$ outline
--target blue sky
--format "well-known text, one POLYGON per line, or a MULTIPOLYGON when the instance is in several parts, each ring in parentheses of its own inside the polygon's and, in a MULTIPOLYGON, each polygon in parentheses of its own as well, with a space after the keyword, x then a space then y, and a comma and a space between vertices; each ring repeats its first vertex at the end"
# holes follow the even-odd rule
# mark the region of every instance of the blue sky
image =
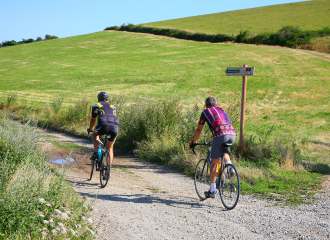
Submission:
POLYGON ((1 0, 0 9, 0 42, 12 40, 19 41, 31 38, 35 39, 40 36, 44 38, 46 34, 57 36, 61 38, 103 31, 106 27, 130 23, 137 24, 167 20, 214 13, 279 4, 297 2, 302 1, 288 0, 244 0, 232 0, 228 1, 218 0, 144 0, 140 1, 126 0, 115 1, 111 0, 59 0, 55 1, 39 0, 1 0))

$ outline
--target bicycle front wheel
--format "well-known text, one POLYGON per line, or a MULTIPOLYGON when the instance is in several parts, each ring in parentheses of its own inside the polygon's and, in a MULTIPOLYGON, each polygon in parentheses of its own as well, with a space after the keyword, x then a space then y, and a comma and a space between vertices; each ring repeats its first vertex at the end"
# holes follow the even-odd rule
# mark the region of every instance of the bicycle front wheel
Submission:
POLYGON ((209 190, 210 188, 211 181, 210 180, 210 165, 208 161, 204 159, 202 159, 197 163, 195 171, 195 186, 196 192, 198 196, 201 200, 205 200, 206 198, 204 194, 204 192, 209 190))
POLYGON ((100 178, 101 188, 104 188, 107 184, 110 176, 111 162, 110 155, 109 151, 105 151, 103 155, 102 160, 100 167, 100 178))
POLYGON ((240 191, 240 182, 238 173, 235 167, 231 164, 227 164, 222 171, 220 177, 220 182, 219 191, 221 200, 225 208, 229 210, 233 209, 236 206, 239 199, 240 191))

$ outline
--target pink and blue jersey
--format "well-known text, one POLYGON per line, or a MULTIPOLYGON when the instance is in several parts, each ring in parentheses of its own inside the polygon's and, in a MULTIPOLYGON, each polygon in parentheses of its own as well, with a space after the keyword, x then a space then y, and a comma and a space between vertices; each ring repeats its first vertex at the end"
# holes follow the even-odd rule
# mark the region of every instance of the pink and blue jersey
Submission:
POLYGON ((236 131, 231 122, 227 113, 224 109, 217 107, 219 106, 213 105, 215 106, 205 109, 202 113, 199 122, 200 125, 204 125, 206 121, 212 133, 213 137, 217 137, 227 135, 236 135, 236 131))

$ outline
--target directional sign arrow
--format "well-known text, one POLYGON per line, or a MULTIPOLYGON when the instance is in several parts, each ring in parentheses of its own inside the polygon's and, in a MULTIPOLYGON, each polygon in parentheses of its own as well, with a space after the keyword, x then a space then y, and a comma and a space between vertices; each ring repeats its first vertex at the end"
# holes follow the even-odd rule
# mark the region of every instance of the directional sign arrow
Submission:
POLYGON ((225 73, 226 73, 227 76, 254 76, 254 74, 255 68, 253 67, 229 67, 231 68, 227 68, 225 73))

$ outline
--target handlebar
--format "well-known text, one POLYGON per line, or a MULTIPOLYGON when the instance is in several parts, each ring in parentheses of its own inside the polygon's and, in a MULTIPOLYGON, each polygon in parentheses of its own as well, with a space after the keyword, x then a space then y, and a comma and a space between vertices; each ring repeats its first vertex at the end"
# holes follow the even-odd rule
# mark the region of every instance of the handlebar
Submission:
POLYGON ((203 143, 197 143, 193 144, 192 148, 191 148, 194 154, 196 154, 194 148, 196 148, 194 147, 198 145, 202 145, 211 146, 212 144, 212 142, 205 142, 203 143))
POLYGON ((89 128, 87 128, 88 136, 89 137, 90 132, 94 132, 94 130, 92 130, 89 128))

